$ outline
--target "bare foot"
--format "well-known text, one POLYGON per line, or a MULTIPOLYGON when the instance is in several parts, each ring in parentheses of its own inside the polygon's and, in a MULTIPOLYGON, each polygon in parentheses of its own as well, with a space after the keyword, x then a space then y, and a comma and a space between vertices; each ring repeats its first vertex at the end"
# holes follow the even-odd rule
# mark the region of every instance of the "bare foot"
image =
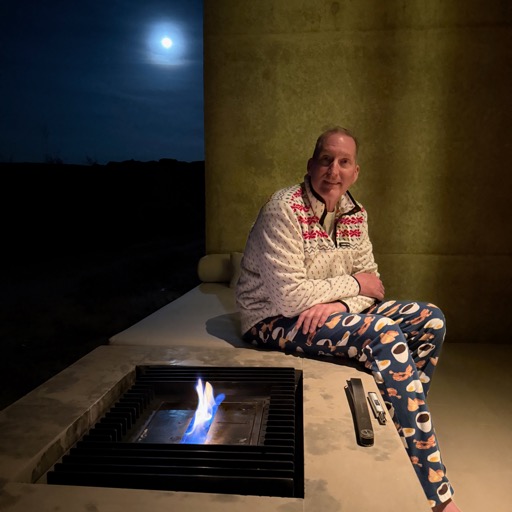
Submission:
POLYGON ((434 507, 432 509, 433 512, 461 512, 461 511, 452 499, 449 499, 449 500, 434 507))

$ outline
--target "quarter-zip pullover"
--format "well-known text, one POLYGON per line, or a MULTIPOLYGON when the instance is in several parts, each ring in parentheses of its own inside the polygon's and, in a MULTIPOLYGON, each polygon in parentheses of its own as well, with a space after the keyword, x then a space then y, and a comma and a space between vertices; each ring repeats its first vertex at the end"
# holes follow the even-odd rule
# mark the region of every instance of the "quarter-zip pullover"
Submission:
POLYGON ((360 287, 353 275, 360 272, 370 272, 379 275, 368 233, 367 212, 348 192, 340 198, 335 209, 335 233, 332 239, 324 228, 323 222, 327 212, 326 205, 311 187, 309 176, 305 175, 304 182, 276 191, 261 209, 249 236, 241 263, 241 272, 236 288, 236 299, 241 318, 242 334, 258 322, 266 318, 279 315, 294 317, 315 304, 342 301, 350 312, 359 313, 374 304, 375 299, 359 295, 360 287))

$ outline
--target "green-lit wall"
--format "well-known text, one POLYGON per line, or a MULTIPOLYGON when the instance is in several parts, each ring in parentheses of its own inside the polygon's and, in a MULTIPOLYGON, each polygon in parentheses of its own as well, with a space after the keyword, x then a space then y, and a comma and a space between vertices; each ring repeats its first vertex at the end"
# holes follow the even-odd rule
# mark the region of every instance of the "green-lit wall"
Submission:
POLYGON ((431 301, 441 306, 447 315, 448 342, 511 342, 512 332, 511 210, 512 202, 512 2, 493 0, 386 0, 204 0, 204 50, 206 182, 206 253, 242 251, 249 228, 263 202, 274 190, 302 180, 317 135, 328 125, 339 124, 352 128, 360 140, 360 177, 352 191, 369 212, 370 233, 388 297, 431 301))

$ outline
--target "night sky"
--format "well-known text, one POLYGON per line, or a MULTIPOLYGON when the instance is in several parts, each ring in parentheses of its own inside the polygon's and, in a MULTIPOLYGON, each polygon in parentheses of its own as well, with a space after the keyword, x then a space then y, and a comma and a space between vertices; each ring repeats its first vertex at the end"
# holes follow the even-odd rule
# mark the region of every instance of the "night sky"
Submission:
POLYGON ((138 160, 145 161, 172 158, 183 161, 204 160, 203 89, 203 0, 89 0, 82 2, 66 0, 0 0, 0 162, 30 162, 59 161, 72 164, 106 163, 110 161, 138 160), (172 39, 172 45, 167 49, 162 42, 163 37, 172 39))

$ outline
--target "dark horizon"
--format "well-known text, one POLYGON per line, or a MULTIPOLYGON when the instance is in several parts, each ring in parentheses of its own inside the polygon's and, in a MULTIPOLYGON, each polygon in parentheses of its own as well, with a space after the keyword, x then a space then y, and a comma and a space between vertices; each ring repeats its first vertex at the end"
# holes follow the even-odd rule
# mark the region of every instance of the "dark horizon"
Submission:
POLYGON ((168 157, 157 158, 159 159, 145 160, 138 160, 131 158, 126 160, 114 161, 114 160, 103 163, 92 161, 84 163, 69 163, 57 160, 57 161, 50 160, 42 161, 0 161, 0 166, 8 167, 9 166, 53 166, 58 168, 67 166, 74 167, 104 167, 117 165, 158 164, 166 164, 181 163, 188 164, 203 163, 205 162, 204 158, 199 160, 180 160, 176 158, 168 157))

